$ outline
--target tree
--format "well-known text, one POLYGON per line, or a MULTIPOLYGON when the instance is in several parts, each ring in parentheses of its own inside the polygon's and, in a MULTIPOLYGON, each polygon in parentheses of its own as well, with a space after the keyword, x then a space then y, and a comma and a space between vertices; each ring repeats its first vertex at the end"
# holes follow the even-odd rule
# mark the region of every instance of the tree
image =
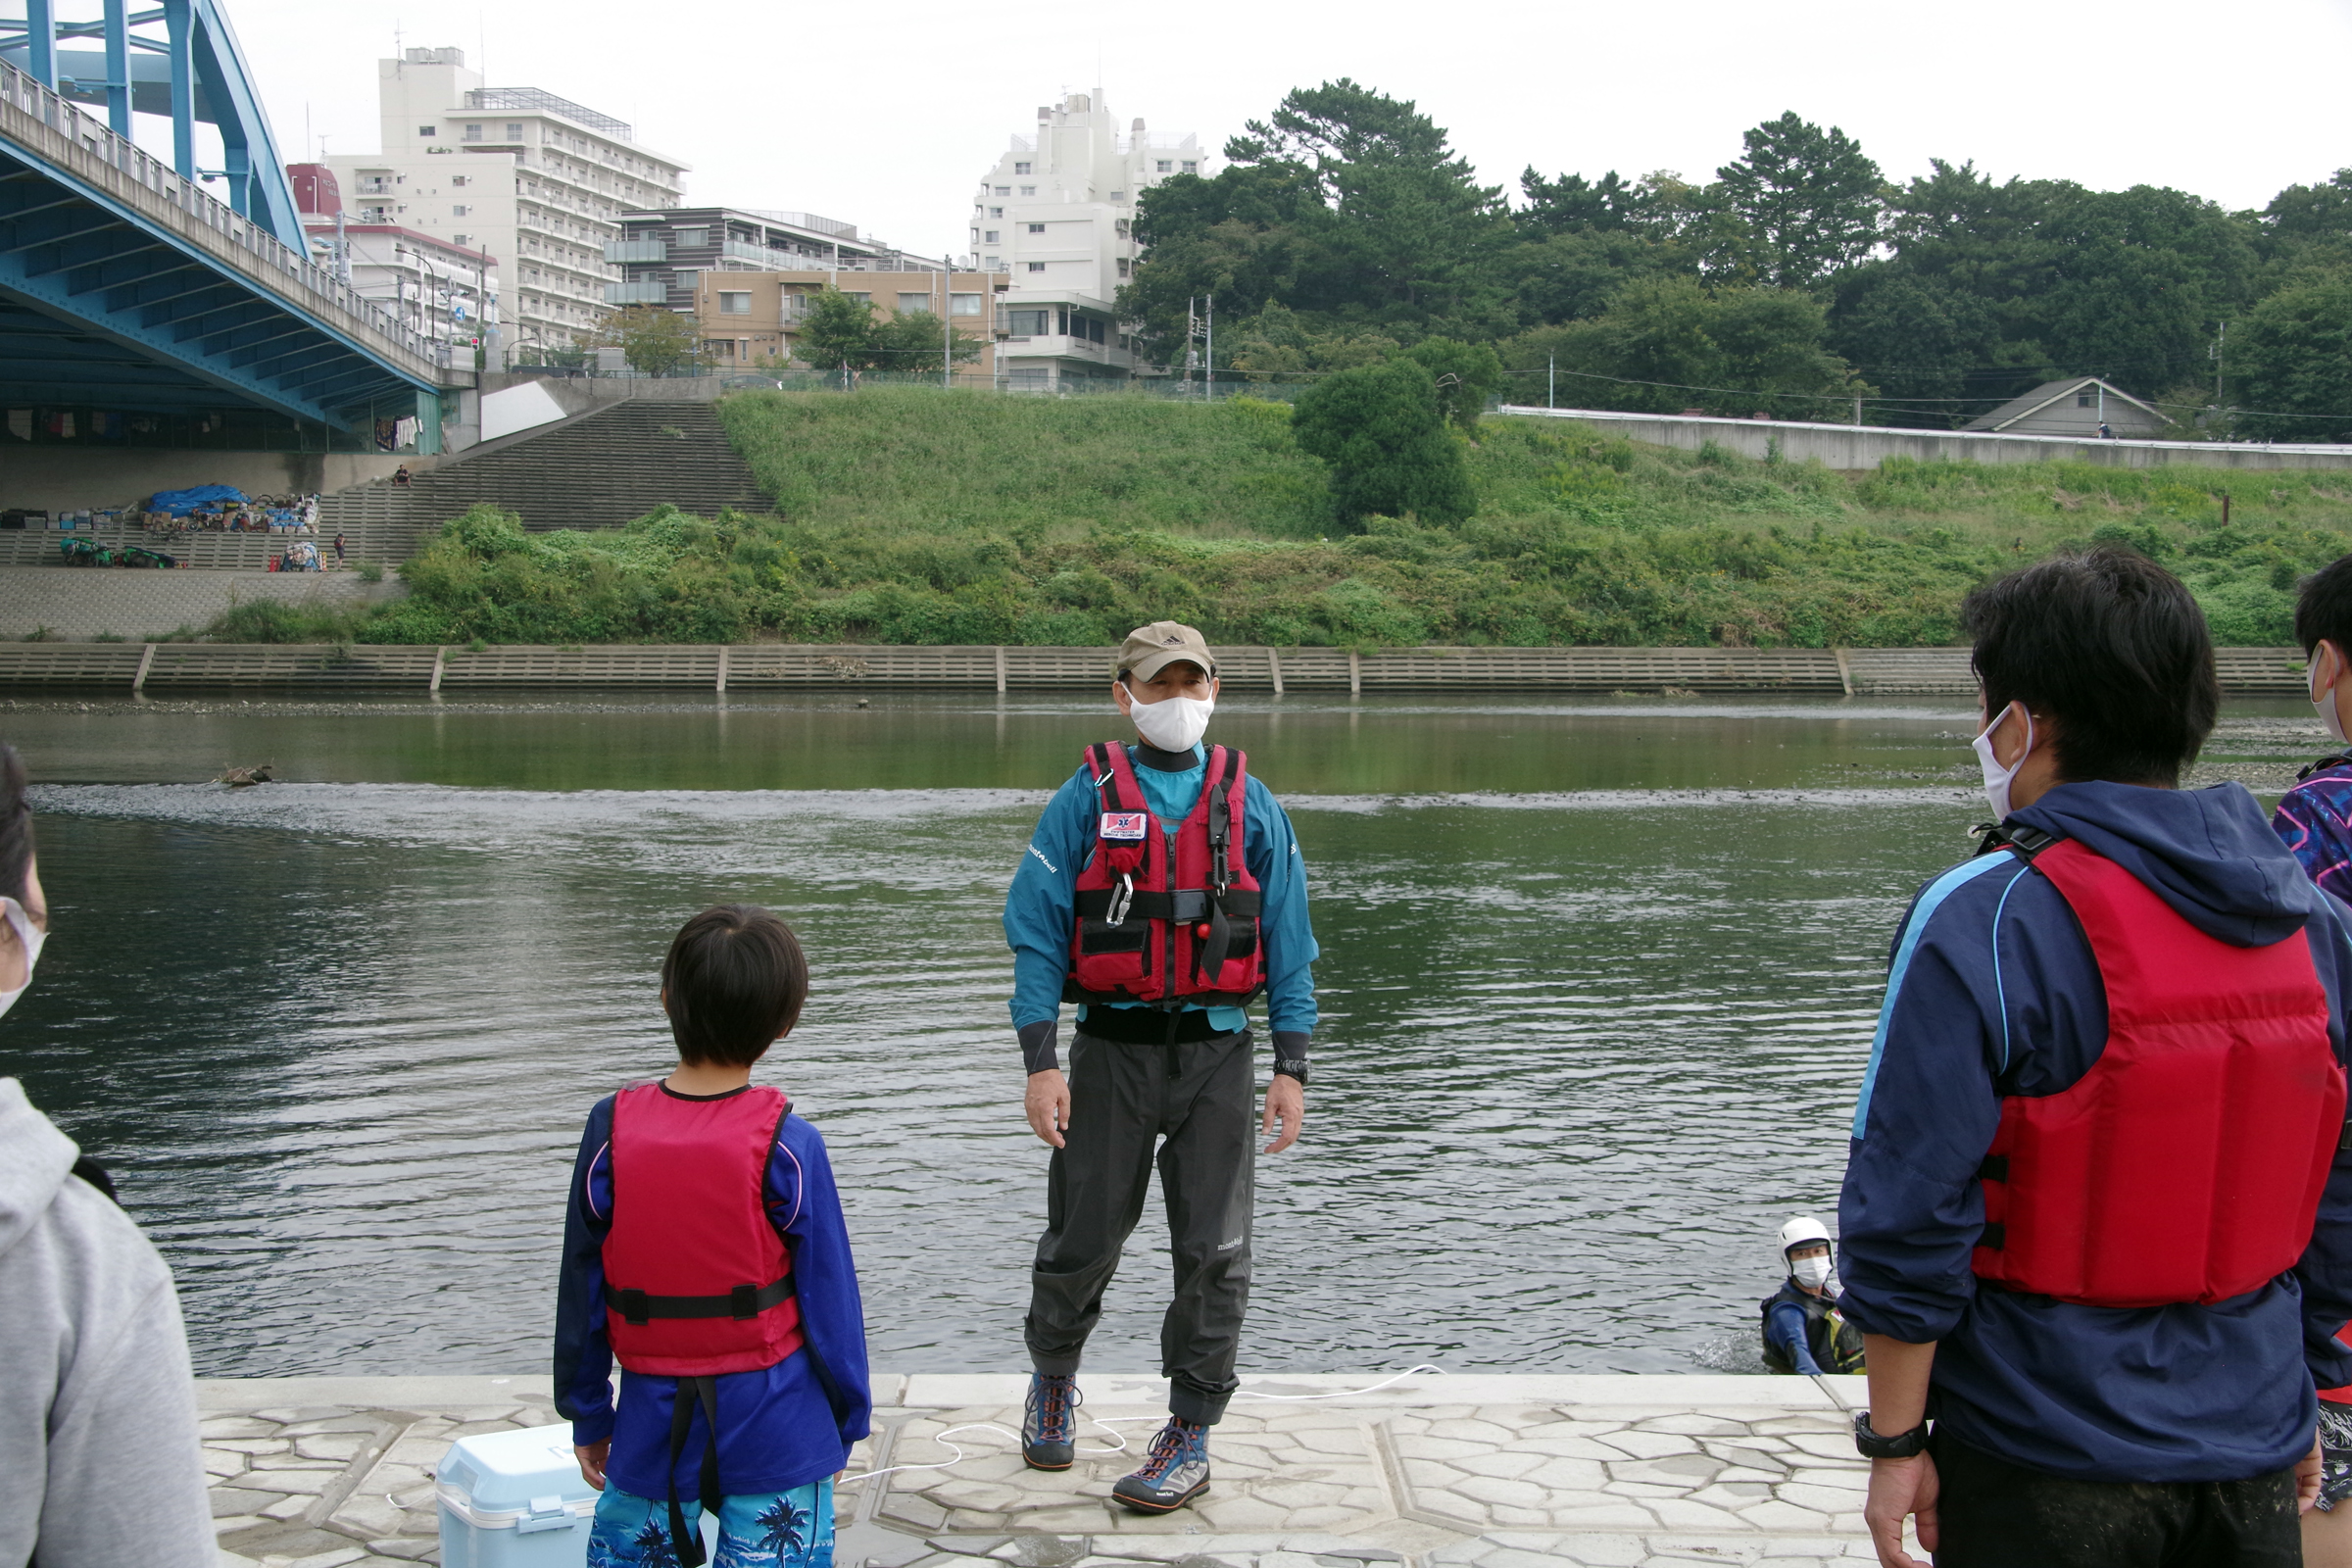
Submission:
POLYGON ((1649 182, 1627 181, 1612 169, 1595 182, 1572 172, 1547 181, 1531 165, 1522 172, 1520 184, 1525 203, 1514 216, 1521 229, 1534 237, 1593 231, 1640 231, 1654 228, 1669 219, 1655 186, 1649 182))
POLYGON ((1828 320, 1822 303, 1802 291, 1737 286, 1709 290, 1689 278, 1660 278, 1630 283, 1599 318, 1531 331, 1504 344, 1506 366, 1524 380, 1542 375, 1552 357, 1580 405, 1664 414, 1690 408, 1737 417, 1760 411, 1797 418, 1839 417, 1845 400, 1875 391, 1824 346, 1828 320))
POLYGON ((1292 422, 1299 449, 1328 464, 1335 513, 1344 524, 1357 527, 1367 515, 1414 516, 1425 522, 1453 523, 1467 518, 1477 508, 1460 443, 1446 428, 1439 408, 1436 377, 1422 365, 1402 357, 1378 366, 1337 371, 1299 397, 1292 422))
POLYGON ((801 358, 819 369, 863 368, 869 363, 878 328, 870 303, 829 286, 807 297, 808 302, 796 349, 801 358))
POLYGON ((2258 303, 2230 332, 2229 365, 2231 399, 2256 412, 2235 415, 2234 429, 2261 438, 2288 441, 2339 441, 2352 439, 2352 270, 2308 273, 2258 303))
POLYGON ((672 374, 691 366, 697 360, 700 345, 693 321, 687 315, 659 306, 637 305, 620 310, 606 319, 592 341, 600 346, 620 348, 629 367, 641 373, 655 375, 672 374))
POLYGON ((1473 432, 1489 398, 1504 384, 1504 369, 1493 347, 1484 343, 1470 344, 1445 338, 1429 338, 1407 350, 1405 357, 1429 369, 1435 379, 1440 413, 1446 422, 1467 435, 1473 432))
POLYGON ((1808 288, 1862 259, 1876 242, 1884 204, 1882 171, 1850 138, 1835 125, 1826 131, 1791 112, 1744 132, 1745 155, 1717 171, 1718 185, 1710 192, 1744 230, 1748 265, 1756 278, 1775 287, 1808 288))
MULTIPOLYGON (((852 361, 855 367, 938 375, 947 335, 938 316, 929 312, 903 313, 876 324, 863 361, 852 361)), ((954 336, 953 358, 955 364, 969 364, 977 358, 980 340, 956 332, 954 336)))

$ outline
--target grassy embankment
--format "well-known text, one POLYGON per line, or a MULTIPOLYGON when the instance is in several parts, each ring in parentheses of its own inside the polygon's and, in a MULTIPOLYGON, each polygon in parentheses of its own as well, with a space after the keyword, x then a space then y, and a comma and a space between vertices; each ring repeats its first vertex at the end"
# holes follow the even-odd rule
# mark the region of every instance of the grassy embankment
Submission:
POLYGON ((445 643, 780 640, 1099 645, 1162 615, 1192 620, 1217 641, 1294 645, 1501 644, 1903 646, 1952 642, 1960 597, 1987 576, 2067 544, 2117 539, 2157 557, 2192 583, 2223 644, 2284 644, 2295 577, 2352 548, 2352 478, 2329 473, 1900 464, 1852 477, 1810 466, 1638 447, 1584 426, 1489 417, 1468 454, 1481 511, 1457 529, 1377 520, 1366 534, 1342 534, 1329 520, 1323 467, 1292 444, 1287 405, 1245 402, 1211 407, 1134 399, 1047 400, 894 388, 842 394, 750 394, 720 406, 733 439, 778 506, 778 516, 700 519, 665 511, 621 530, 526 534, 508 517, 477 508, 402 567, 410 598, 352 618, 311 617, 275 605, 244 605, 208 630, 215 639, 445 643))

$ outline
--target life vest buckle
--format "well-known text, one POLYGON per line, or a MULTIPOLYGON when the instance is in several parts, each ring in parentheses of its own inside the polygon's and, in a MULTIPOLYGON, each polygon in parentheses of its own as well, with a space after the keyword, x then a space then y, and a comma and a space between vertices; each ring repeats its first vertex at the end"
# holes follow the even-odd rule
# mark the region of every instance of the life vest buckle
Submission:
POLYGON ((731 1318, 738 1320, 748 1320, 759 1316, 758 1287, 750 1284, 739 1284, 729 1291, 731 1318))
POLYGON ((1106 910, 1106 925, 1115 928, 1121 925, 1132 904, 1134 893, 1132 873, 1122 873, 1106 910))
POLYGON ((625 1322, 635 1326, 645 1326, 651 1322, 650 1304, 647 1292, 640 1289, 620 1289, 613 1294, 613 1300, 625 1322))

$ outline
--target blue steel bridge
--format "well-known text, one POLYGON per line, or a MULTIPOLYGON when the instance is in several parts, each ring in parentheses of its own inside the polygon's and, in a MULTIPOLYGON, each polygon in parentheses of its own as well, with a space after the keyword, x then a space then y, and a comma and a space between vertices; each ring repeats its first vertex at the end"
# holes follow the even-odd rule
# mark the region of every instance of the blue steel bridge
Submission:
POLYGON ((0 17, 0 408, 132 416, 141 426, 265 422, 309 450, 355 448, 376 418, 417 416, 420 450, 437 451, 441 395, 473 384, 472 366, 445 364, 448 353, 311 259, 286 173, 231 28, 217 0, 167 0, 151 10, 106 0, 100 21, 59 20, 50 0, 20 0, 24 18, 0 17), (133 111, 171 117, 173 158, 168 164, 133 145, 133 111), (199 168, 198 123, 213 127, 222 168, 199 168))

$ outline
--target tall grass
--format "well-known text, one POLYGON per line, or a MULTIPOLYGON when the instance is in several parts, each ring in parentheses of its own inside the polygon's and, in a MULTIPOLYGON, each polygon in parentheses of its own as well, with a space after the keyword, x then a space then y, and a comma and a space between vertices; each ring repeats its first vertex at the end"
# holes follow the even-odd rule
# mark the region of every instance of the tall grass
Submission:
POLYGON ((808 641, 1100 645, 1153 617, 1187 618, 1218 640, 1284 645, 1542 644, 1922 645, 1955 640, 1960 601, 1976 583, 2061 547, 2116 540, 2162 560, 2190 581, 2225 644, 2286 642, 2296 578, 2352 548, 2352 485, 2329 473, 1905 463, 1851 476, 1809 466, 1646 448, 1556 420, 1487 419, 1468 455, 1481 510, 1458 528, 1381 518, 1354 535, 1333 525, 1322 466, 1295 449, 1286 406, 1241 399, 1215 407, 1115 397, 1056 401, 889 387, 851 394, 756 393, 720 404, 729 434, 777 504, 775 516, 693 519, 668 508, 620 531, 526 533, 509 516, 477 508, 401 568, 412 592, 357 628, 362 641, 808 641))

